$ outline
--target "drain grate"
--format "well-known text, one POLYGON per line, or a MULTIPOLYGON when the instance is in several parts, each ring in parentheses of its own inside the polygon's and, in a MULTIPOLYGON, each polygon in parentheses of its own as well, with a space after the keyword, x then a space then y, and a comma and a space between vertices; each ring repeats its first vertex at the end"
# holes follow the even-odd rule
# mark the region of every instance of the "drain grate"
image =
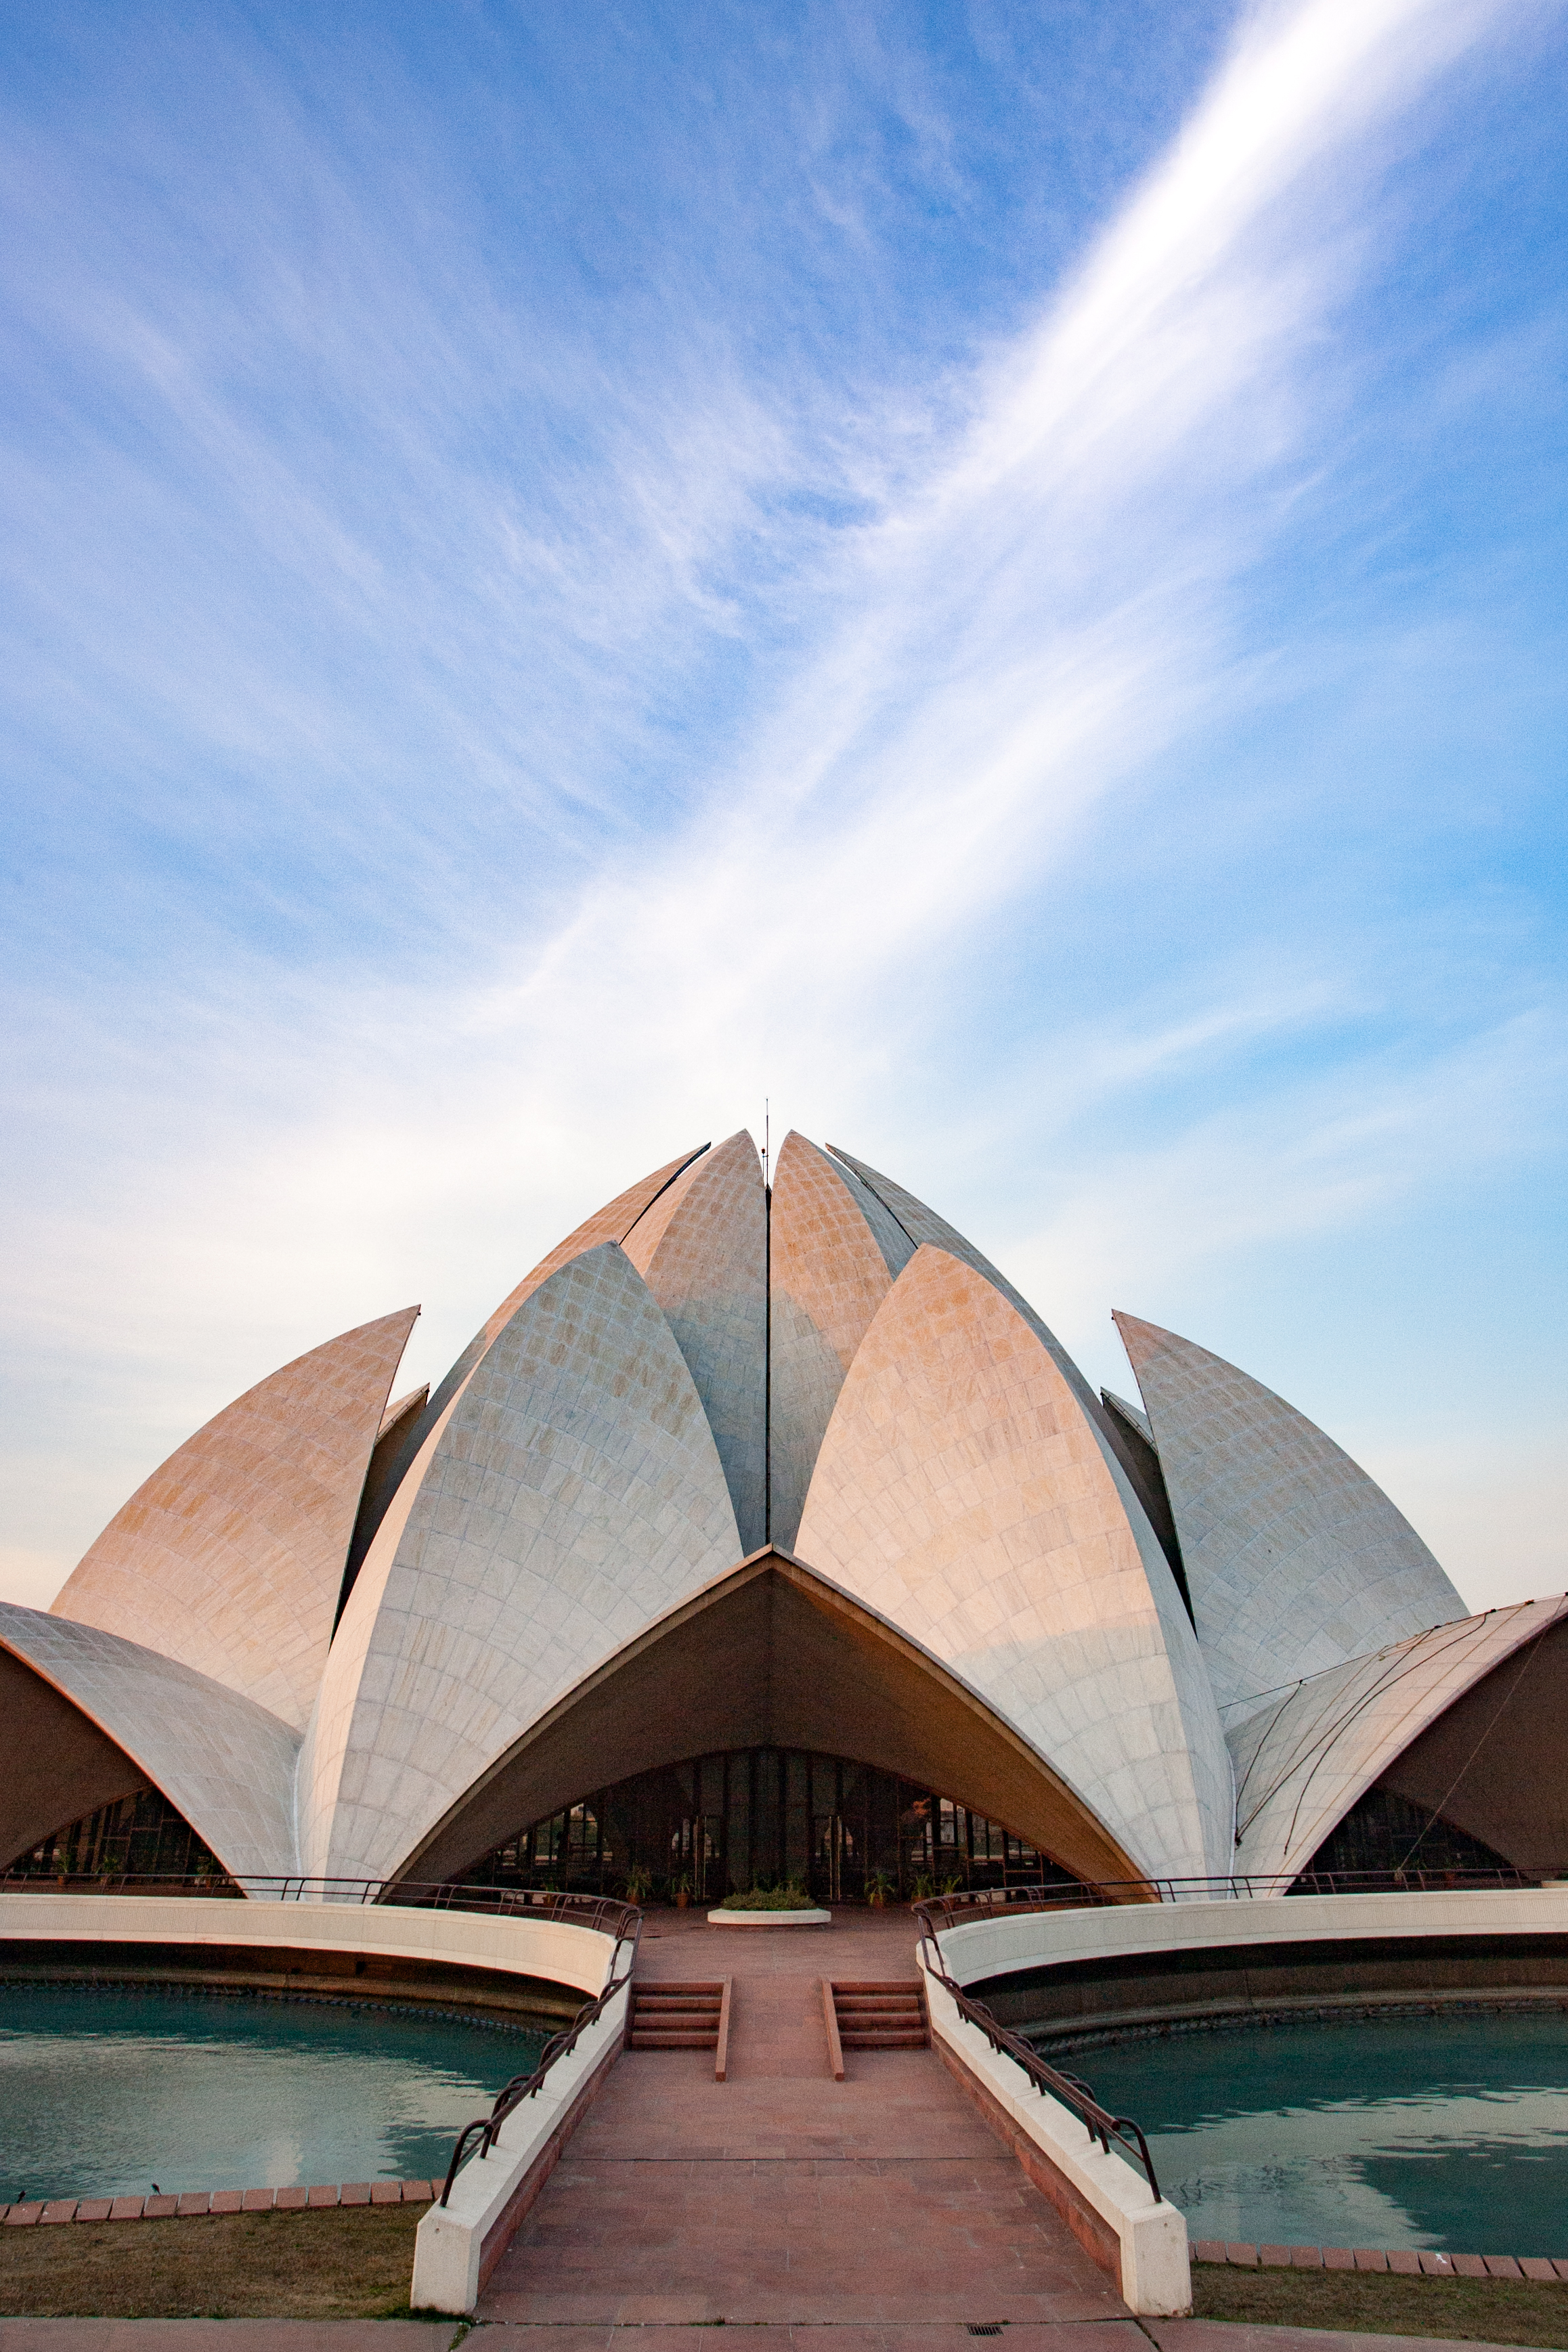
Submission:
POLYGON ((1003 2323, 992 2322, 990 2323, 972 2323, 967 2325, 967 2332, 970 2336, 987 2337, 1000 2336, 1003 2331, 1003 2323))

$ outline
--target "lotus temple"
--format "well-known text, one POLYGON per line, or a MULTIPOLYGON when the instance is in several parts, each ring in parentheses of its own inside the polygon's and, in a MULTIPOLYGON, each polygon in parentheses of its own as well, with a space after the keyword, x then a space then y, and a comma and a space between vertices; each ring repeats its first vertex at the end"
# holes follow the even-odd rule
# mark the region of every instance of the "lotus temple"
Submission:
POLYGON ((304 1880, 345 1892, 468 1883, 612 1894, 679 1888, 697 1901, 793 1880, 822 1902, 1079 1882, 1114 1902, 1177 1898, 1221 1880, 1262 1895, 1498 1869, 1516 1885, 1568 1872, 1568 1603, 1559 1597, 1474 1614, 1395 1504, 1324 1433, 1241 1369, 1130 1312, 1114 1317, 1130 1367, 1124 1394, 1093 1391, 1034 1307, 943 1218, 860 1160, 790 1134, 768 1184, 746 1134, 675 1158, 590 1216, 507 1295, 435 1390, 393 1394, 416 1307, 342 1333, 263 1380, 180 1446, 113 1517, 47 1611, 0 1607, 0 1672, 10 1766, 0 1787, 0 1869, 81 1890, 194 1876, 261 1901, 304 1880))

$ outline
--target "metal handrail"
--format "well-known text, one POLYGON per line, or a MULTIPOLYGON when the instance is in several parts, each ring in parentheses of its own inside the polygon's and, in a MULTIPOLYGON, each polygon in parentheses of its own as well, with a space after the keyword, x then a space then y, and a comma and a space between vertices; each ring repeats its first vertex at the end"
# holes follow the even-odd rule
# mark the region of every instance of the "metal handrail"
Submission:
POLYGON ((945 1969, 931 1911, 937 1906, 915 1905, 914 1910, 921 1927, 920 1943, 923 1967, 953 2001, 961 2015, 984 2033, 993 2048, 1019 2065, 1042 2095, 1053 2096, 1075 2115, 1108 2156, 1112 2139, 1130 2153, 1136 2149, 1155 2202, 1161 2201, 1161 2193, 1144 2134, 1134 2119, 1114 2116, 1098 2102, 1087 2082, 1050 2066, 1020 2037, 1002 2025, 986 2005, 972 1999, 945 1969))
MULTIPOLYGON (((231 1898, 248 1895, 251 1899, 463 1910, 576 1925, 625 1940, 627 1921, 640 1921, 640 1910, 614 1897, 545 1889, 523 1889, 479 1885, 458 1882, 419 1882, 339 1877, 274 1876, 248 1874, 71 1874, 100 1892, 178 1891, 231 1898)), ((47 1892, 61 1884, 57 1874, 8 1873, 0 1875, 0 1892, 47 1892)))
POLYGON ((489 2114, 468 2121, 456 2139, 438 2203, 447 2207, 454 2181, 467 2156, 470 2136, 479 2133, 479 2158, 483 2160, 496 2142, 504 2121, 524 2100, 537 2095, 552 2068, 574 2049, 581 2035, 602 2016, 615 1996, 632 1981, 642 1923, 642 1912, 626 1906, 616 1906, 629 1913, 630 1932, 618 1933, 610 1963, 610 1975, 600 1993, 581 2010, 569 2029, 548 2041, 534 2069, 530 2074, 514 2076, 499 2093, 489 2114), (629 1941, 632 1953, 624 1972, 616 1973, 621 1949, 629 1941))
POLYGON ((959 1924, 961 1915, 989 1916, 1004 1908, 1009 1913, 1087 1908, 1122 1903, 1263 1899, 1295 1894, 1320 1895, 1531 1889, 1540 1885, 1540 1876, 1510 1866, 1488 1870, 1408 1868, 1399 1872, 1305 1872, 1184 1877, 1152 1877, 1104 1882, 1046 1884, 971 1890, 925 1898, 914 1907, 942 1915, 944 1925, 959 1924))

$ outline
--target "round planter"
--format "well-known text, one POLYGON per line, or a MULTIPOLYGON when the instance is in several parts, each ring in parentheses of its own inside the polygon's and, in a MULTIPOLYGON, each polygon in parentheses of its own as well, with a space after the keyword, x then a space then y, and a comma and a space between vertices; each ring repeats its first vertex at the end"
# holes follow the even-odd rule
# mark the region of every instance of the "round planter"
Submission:
POLYGON ((754 1909, 729 1910, 721 1907, 708 1912, 708 1923, 719 1927, 804 1927, 831 1925, 831 1911, 820 1908, 766 1911, 754 1909))

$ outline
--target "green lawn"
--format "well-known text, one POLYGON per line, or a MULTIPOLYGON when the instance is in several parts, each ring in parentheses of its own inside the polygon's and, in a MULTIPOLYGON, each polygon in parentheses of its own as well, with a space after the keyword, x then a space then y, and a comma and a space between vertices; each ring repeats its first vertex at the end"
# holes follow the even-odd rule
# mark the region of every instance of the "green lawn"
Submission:
POLYGON ((1411 2277, 1384 2273, 1295 2270, 1247 2270, 1216 2264, 1193 2264, 1194 2315, 1210 2319, 1270 2325, 1568 2348, 1568 2281, 1555 2285, 1521 2281, 1411 2277))

